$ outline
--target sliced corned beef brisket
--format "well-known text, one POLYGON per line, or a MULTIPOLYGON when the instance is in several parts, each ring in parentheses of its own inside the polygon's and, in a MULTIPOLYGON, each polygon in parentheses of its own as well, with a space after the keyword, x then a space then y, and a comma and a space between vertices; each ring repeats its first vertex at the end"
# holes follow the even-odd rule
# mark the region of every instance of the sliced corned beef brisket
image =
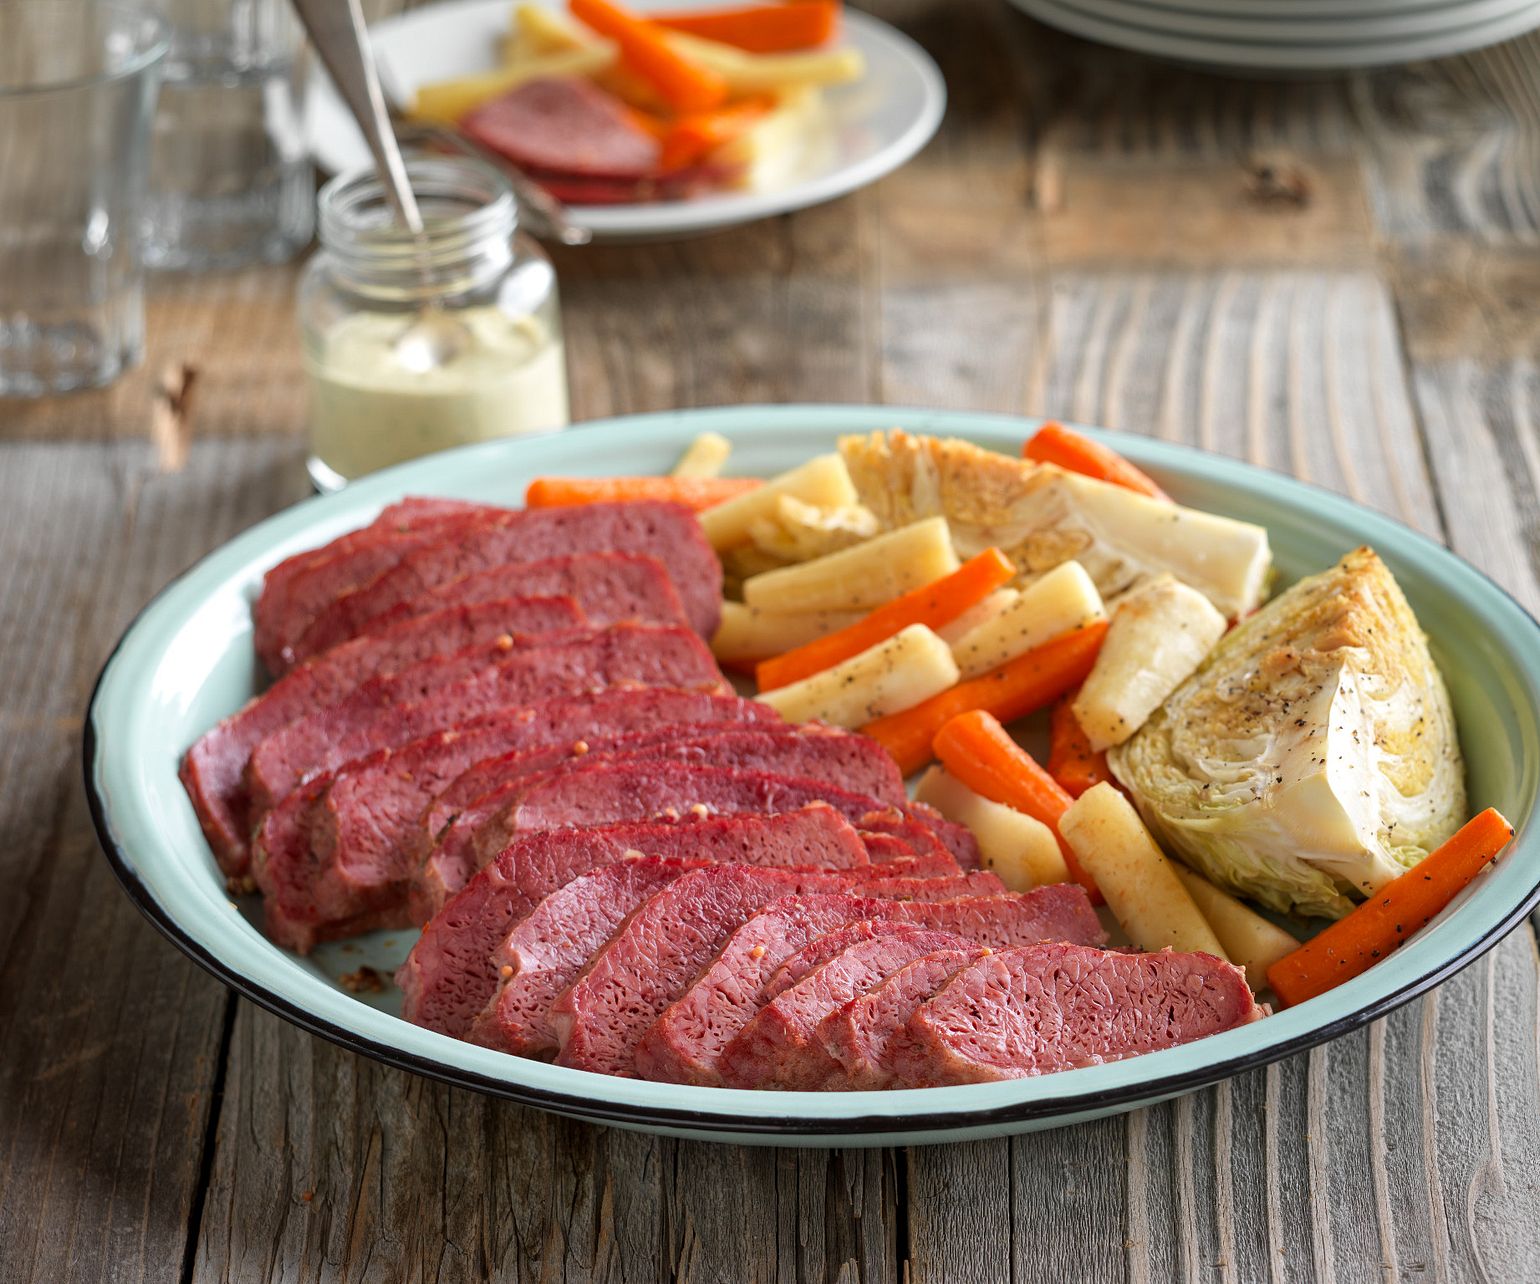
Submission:
POLYGON ((570 596, 576 601, 591 624, 598 626, 630 620, 649 623, 689 623, 680 597, 661 560, 644 554, 607 550, 508 563, 445 583, 419 596, 404 600, 364 622, 352 636, 378 632, 398 621, 454 605, 463 605, 510 596, 570 596))
POLYGON ((538 646, 521 645, 516 639, 437 656, 361 685, 341 701, 317 710, 263 739, 252 751, 246 774, 254 809, 265 810, 310 777, 367 754, 452 726, 489 709, 597 690, 623 682, 729 694, 712 657, 700 638, 684 627, 624 624, 588 632, 576 632, 538 646))
POLYGON ((389 523, 379 523, 351 534, 311 554, 301 554, 278 565, 265 575, 263 587, 253 606, 254 645, 267 670, 277 677, 293 664, 293 656, 285 656, 285 647, 298 639, 306 627, 342 593, 346 593, 392 568, 411 552, 509 511, 476 507, 469 510, 432 513, 403 513, 389 523))
POLYGON ((634 850, 649 856, 703 858, 719 862, 769 867, 821 867, 831 870, 865 867, 866 851, 850 824, 824 803, 814 803, 804 808, 772 815, 687 816, 675 822, 644 821, 522 834, 445 905, 426 927, 396 978, 404 994, 403 1015, 419 1025, 460 1036, 491 996, 497 977, 490 960, 494 949, 540 901, 578 875, 621 859, 634 850))
POLYGON ((409 915, 405 899, 415 870, 410 843, 419 813, 439 787, 486 754, 511 747, 566 746, 592 729, 624 731, 668 716, 780 725, 771 711, 756 702, 713 694, 629 685, 500 711, 394 749, 386 749, 316 776, 265 814, 254 839, 267 881, 283 895, 273 921, 286 924, 286 940, 301 950, 331 934, 328 923, 350 921, 363 912, 379 912, 377 926, 404 926, 426 920, 409 915))
MULTIPOLYGON (((860 918, 889 918, 962 936, 996 948, 1047 940, 1099 943, 1106 937, 1081 887, 1072 883, 1034 889, 1026 894, 974 895, 932 904, 904 904, 879 907, 869 913, 851 912, 851 907, 813 896, 768 907, 735 931, 720 953, 646 1033, 637 1052, 637 1068, 644 1077, 700 1084, 720 1084, 722 1053, 765 1002, 765 984, 785 961, 818 937, 860 918)), ((997 879, 992 887, 975 890, 1004 892, 997 879)))
POLYGON ((819 1089, 837 1073, 839 1065, 817 1042, 817 1029, 824 1018, 910 962, 941 949, 969 948, 973 943, 949 932, 890 922, 884 931, 851 943, 778 994, 768 998, 723 1051, 718 1064, 723 1083, 733 1087, 808 1091, 819 1089))
POLYGON ((340 870, 401 870, 403 880, 412 872, 411 843, 422 811, 444 787, 479 760, 509 751, 571 744, 585 735, 621 733, 643 727, 680 722, 779 725, 778 715, 760 702, 710 693, 622 684, 599 691, 492 710, 447 729, 352 761, 312 779, 319 789, 296 790, 265 815, 255 839, 270 853, 309 851, 318 868, 340 870))
POLYGON ((980 1082, 1042 1074, 1168 1048, 1245 1024, 1261 1016, 1241 969, 1204 953, 1122 953, 1066 944, 1049 944, 997 952, 971 963, 953 975, 935 996, 920 1005, 907 1022, 909 1038, 893 1069, 899 1086, 915 1087, 980 1082))
POLYGON ((950 977, 967 965, 991 952, 985 946, 971 949, 944 949, 910 962, 864 994, 853 999, 824 1017, 815 1034, 818 1043, 838 1066, 824 1087, 848 1090, 873 1090, 891 1087, 898 1052, 907 1037, 907 1022, 920 1005, 938 992, 950 977))
POLYGON ((572 772, 591 772, 603 764, 634 760, 671 761, 761 771, 821 781, 893 804, 905 800, 904 784, 891 757, 872 739, 817 725, 780 725, 747 727, 668 727, 611 738, 585 738, 579 746, 509 755, 471 768, 427 809, 416 839, 420 856, 413 891, 414 906, 427 917, 503 846, 514 830, 510 813, 535 776, 559 768, 572 772))
MULTIPOLYGON (((578 777, 557 769, 533 780, 510 814, 511 832, 661 815, 670 809, 682 812, 698 806, 711 811, 771 812, 796 808, 822 798, 862 828, 881 829, 881 814, 892 809, 916 819, 938 836, 956 829, 924 805, 910 803, 891 809, 870 796, 856 795, 822 781, 733 768, 669 762, 649 763, 622 762, 606 764, 578 777)), ((972 863, 958 862, 965 868, 976 867, 976 844, 972 863)))
POLYGON ((613 550, 650 555, 660 559, 672 578, 692 627, 705 638, 713 635, 720 615, 722 569, 692 512, 678 504, 639 502, 523 510, 469 523, 436 542, 424 544, 370 581, 341 594, 299 632, 284 632, 285 659, 290 663, 349 638, 378 614, 442 585, 495 566, 565 554, 613 550))
POLYGON ((571 597, 504 597, 469 606, 452 607, 402 621, 379 633, 354 640, 297 667, 198 740, 184 758, 180 777, 223 871, 229 876, 243 875, 249 862, 250 814, 243 776, 251 751, 261 740, 318 707, 336 703, 368 679, 394 672, 428 658, 511 635, 533 641, 582 626, 585 616, 571 597))
MULTIPOLYGON (((839 891, 824 874, 821 882, 808 875, 730 867, 702 869, 685 876, 644 903, 594 957, 586 971, 551 1008, 560 1042, 559 1065, 634 1077, 636 1045, 657 1017, 678 997, 736 929, 763 906, 784 896, 839 891)), ((862 884, 862 896, 848 898, 866 912, 852 911, 852 918, 879 912, 882 896, 956 896, 976 875, 957 878, 872 880, 862 884)))

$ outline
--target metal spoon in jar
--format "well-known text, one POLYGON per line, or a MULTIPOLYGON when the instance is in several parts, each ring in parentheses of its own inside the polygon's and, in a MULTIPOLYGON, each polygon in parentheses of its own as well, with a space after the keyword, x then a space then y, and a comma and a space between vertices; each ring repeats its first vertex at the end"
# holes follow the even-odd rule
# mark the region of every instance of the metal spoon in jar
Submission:
MULTIPOLYGON (((424 271, 427 275, 424 223, 390 121, 358 0, 293 0, 294 6, 317 51, 366 140, 396 216, 424 249, 424 271)), ((417 317, 395 341, 394 354, 402 367, 420 374, 448 364, 472 345, 472 336, 464 325, 435 306, 425 305, 417 317)))

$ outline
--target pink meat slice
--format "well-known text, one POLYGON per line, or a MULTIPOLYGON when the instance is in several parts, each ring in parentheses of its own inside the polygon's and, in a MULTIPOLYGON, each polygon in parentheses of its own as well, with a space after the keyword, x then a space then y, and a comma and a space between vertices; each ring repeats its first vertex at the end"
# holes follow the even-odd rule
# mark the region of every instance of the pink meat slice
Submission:
POLYGON ((862 918, 887 918, 950 933, 996 947, 1059 939, 1099 943, 1106 938, 1083 890, 1076 884, 1051 885, 1022 894, 1005 894, 996 878, 991 886, 977 886, 971 894, 936 904, 888 905, 866 914, 814 898, 781 903, 740 928, 685 993, 648 1029, 637 1055, 637 1066, 644 1077, 699 1084, 722 1084, 725 1051, 764 1004, 766 983, 785 960, 820 936, 862 918))
POLYGON ((269 570, 264 577, 264 590, 282 591, 295 574, 330 558, 390 535, 450 517, 463 517, 477 510, 486 510, 487 506, 459 500, 409 496, 384 508, 377 518, 367 526, 350 531, 326 544, 292 555, 269 570))
POLYGON ((907 1022, 910 1042, 897 1059, 894 1078, 901 1086, 916 1087, 982 1082, 1030 1076, 1116 1060, 1176 1046, 1257 1020, 1261 1015, 1241 970, 1214 956, 1198 953, 1132 954, 1059 943, 995 952, 960 969, 934 997, 921 1004, 907 1022))
POLYGON ((510 832, 641 818, 702 807, 708 811, 769 813, 800 807, 821 798, 864 829, 878 829, 886 812, 896 810, 912 815, 930 827, 933 813, 918 804, 904 804, 895 809, 870 796, 856 794, 818 780, 736 768, 665 762, 653 763, 619 762, 602 764, 580 775, 556 769, 533 778, 515 806, 507 814, 510 832))
MULTIPOLYGON (((471 1028, 471 1040, 509 1052, 532 1056, 558 1050, 551 1010, 555 1000, 644 897, 636 897, 619 910, 612 908, 601 911, 591 904, 592 900, 618 898, 611 888, 619 877, 607 869, 598 873, 593 884, 577 879, 555 893, 517 927, 491 957, 490 963, 503 978, 495 995, 471 1028), (606 914, 609 928, 596 937, 585 925, 606 914), (538 968, 529 972, 530 958, 539 958, 538 968)), ((931 880, 895 879, 873 866, 843 872, 837 885, 874 896, 888 889, 909 891, 912 883, 924 883, 935 896, 967 882, 966 877, 931 880)))
POLYGON ((418 815, 437 790, 486 753, 510 748, 567 747, 593 729, 623 731, 673 717, 694 719, 708 726, 738 722, 780 725, 773 712, 759 702, 703 693, 628 685, 501 710, 395 749, 386 749, 313 778, 265 814, 255 837, 263 865, 293 871, 282 883, 292 889, 282 916, 291 929, 288 938, 299 949, 302 937, 331 933, 330 924, 348 921, 367 911, 378 914, 372 926, 395 927, 418 923, 406 902, 415 866, 410 842, 418 815))
POLYGON ((505 634, 538 639, 583 625, 583 614, 571 597, 504 597, 469 606, 456 606, 402 621, 373 636, 361 638, 323 654, 290 672, 198 740, 185 756, 179 775, 223 871, 232 878, 245 874, 249 861, 250 812, 243 773, 252 751, 261 740, 317 707, 337 702, 363 682, 378 675, 391 673, 432 656, 492 641, 505 634))
POLYGON ((477 505, 465 510, 440 511, 418 516, 415 509, 346 537, 320 550, 289 559, 269 572, 253 608, 254 647, 270 673, 278 676, 290 668, 295 658, 285 654, 285 647, 295 641, 314 618, 339 595, 368 582, 399 562, 409 553, 510 510, 477 505))
POLYGON ((871 739, 832 728, 784 724, 772 726, 702 728, 683 726, 604 739, 585 739, 579 749, 546 750, 509 756, 475 766, 452 785, 427 809, 416 839, 421 856, 414 890, 416 903, 432 912, 505 844, 513 829, 509 814, 535 775, 560 767, 570 772, 591 771, 604 764, 635 760, 686 762, 828 780, 846 790, 893 802, 905 798, 903 781, 891 757, 871 739))
POLYGON ((604 551, 623 551, 657 557, 666 567, 691 624, 703 637, 713 635, 720 615, 722 570, 693 513, 679 504, 634 502, 523 510, 457 528, 443 538, 419 548, 367 583, 335 598, 292 643, 293 658, 303 658, 355 634, 375 616, 442 586, 497 566, 551 556, 604 551))
POLYGON ((932 998, 960 969, 991 952, 985 946, 968 949, 943 949, 911 962, 868 991, 830 1013, 822 1020, 814 1037, 838 1068, 823 1086, 854 1090, 885 1089, 893 1084, 894 1066, 908 1037, 908 1021, 921 1004, 932 998))
POLYGON ((953 933, 890 923, 887 930, 850 944, 762 1006, 722 1052, 719 1069, 724 1083, 732 1087, 807 1091, 819 1089, 838 1072, 839 1065, 816 1040, 821 1020, 910 962, 943 948, 968 947, 971 943, 953 933))
POLYGON ((856 921, 818 937, 786 958, 771 975, 764 985, 764 999, 768 1003, 796 984, 813 971, 854 945, 883 935, 921 930, 906 923, 882 919, 870 919, 856 921))
POLYGON ((640 904, 685 873, 709 864, 706 860, 631 857, 579 876, 548 896, 512 930, 484 966, 501 979, 487 1009, 477 1015, 465 1037, 470 1041, 513 1054, 533 1056, 555 1051, 557 1044, 548 1009, 563 990, 574 980, 589 957, 600 948, 640 904))
POLYGON ((630 119, 621 103, 584 77, 534 79, 478 107, 463 118, 459 125, 469 137, 525 168, 593 178, 619 180, 643 178, 658 171, 661 154, 660 143, 630 119))
MULTIPOLYGON (((717 953, 733 931, 765 905, 784 896, 841 892, 838 877, 728 868, 694 871, 644 903, 593 957, 584 972, 550 1009, 561 1047, 556 1062, 569 1067, 622 1076, 637 1075, 636 1049, 646 1031, 717 953)), ((933 879, 875 879, 862 884, 862 896, 850 898, 853 918, 881 911, 878 897, 955 896, 967 886, 968 876, 933 879)))
POLYGON ((401 620, 438 610, 449 605, 466 605, 516 594, 523 596, 552 595, 573 597, 591 625, 599 626, 627 621, 667 624, 688 622, 681 600, 662 562, 654 556, 616 551, 565 555, 503 564, 453 580, 423 594, 398 603, 363 622, 352 636, 378 632, 401 620))
POLYGON ((697 635, 684 627, 622 624, 599 630, 542 636, 536 645, 527 639, 513 638, 437 656, 361 685, 343 699, 320 708, 263 739, 253 750, 246 770, 253 809, 266 810, 307 779, 369 753, 457 724, 467 718, 466 706, 485 708, 594 691, 623 682, 728 693, 708 649, 697 635), (396 712, 431 699, 438 717, 401 719, 396 712))
POLYGON ((523 834, 482 870, 428 923, 396 978, 404 994, 403 1015, 418 1024, 459 1037, 492 995, 498 979, 490 961, 494 948, 544 898, 580 874, 612 863, 633 851, 659 857, 692 858, 766 867, 819 867, 831 870, 860 868, 868 864, 865 849, 849 823, 824 803, 771 816, 730 815, 665 822, 653 820, 523 834))

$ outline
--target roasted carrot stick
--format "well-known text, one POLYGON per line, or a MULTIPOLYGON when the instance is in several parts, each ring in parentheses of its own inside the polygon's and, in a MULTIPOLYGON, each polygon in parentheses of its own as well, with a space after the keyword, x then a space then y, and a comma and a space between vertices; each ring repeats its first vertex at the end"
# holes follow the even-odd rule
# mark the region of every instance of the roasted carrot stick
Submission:
POLYGON ((648 19, 660 26, 731 45, 752 53, 790 52, 812 48, 827 42, 836 28, 840 5, 829 0, 791 0, 778 4, 751 4, 719 9, 650 14, 648 19))
POLYGON ((1072 706, 1073 692, 1055 702, 1051 712, 1049 756, 1047 766, 1048 774, 1072 797, 1077 798, 1088 789, 1101 782, 1116 783, 1108 767, 1106 752, 1092 749, 1089 739, 1073 713, 1072 706))
POLYGON ((1170 498, 1149 476, 1111 449, 1057 423, 1050 422, 1042 426, 1023 446, 1023 457, 1041 463, 1052 463, 1070 471, 1123 487, 1153 498, 1166 500, 1170 498))
POLYGON ((1512 825, 1496 810, 1488 808, 1469 821, 1445 843, 1341 919, 1267 969, 1267 979, 1280 1000, 1291 1007, 1319 995, 1369 969, 1437 915, 1513 837, 1512 825))
POLYGON ((717 148, 739 137, 767 114, 773 104, 766 98, 755 98, 732 104, 714 111, 691 113, 676 118, 662 136, 661 164, 664 170, 676 170, 700 161, 717 148))
POLYGON ((935 630, 955 618, 1014 576, 1015 568, 999 549, 989 549, 973 558, 951 574, 900 596, 852 625, 758 664, 757 673, 759 691, 770 691, 822 671, 876 645, 912 624, 922 624, 935 630))
POLYGON ((763 484, 756 478, 689 478, 637 476, 633 477, 590 478, 545 477, 531 482, 525 494, 526 507, 535 508, 608 502, 659 501, 680 503, 698 513, 763 484))
POLYGON ((963 682, 907 710, 871 722, 861 730, 881 742, 907 776, 933 758, 932 742, 941 727, 956 715, 977 709, 985 710, 1003 722, 1011 722, 1041 708, 1082 681, 1090 671, 1107 628, 1106 620, 1090 623, 1032 649, 980 677, 963 682))
POLYGON ((973 710, 950 719, 936 735, 933 748, 948 772, 977 793, 1038 820, 1054 831, 1071 877, 1084 887, 1096 904, 1102 897, 1091 875, 1081 866, 1072 847, 1058 833, 1058 822, 1074 800, 1009 734, 998 719, 984 710, 973 710))
POLYGON ((682 55, 669 44, 659 28, 610 0, 569 0, 569 7, 574 16, 599 34, 611 38, 618 44, 623 62, 648 80, 675 110, 683 112, 709 111, 723 104, 729 96, 728 83, 718 72, 701 66, 682 55))

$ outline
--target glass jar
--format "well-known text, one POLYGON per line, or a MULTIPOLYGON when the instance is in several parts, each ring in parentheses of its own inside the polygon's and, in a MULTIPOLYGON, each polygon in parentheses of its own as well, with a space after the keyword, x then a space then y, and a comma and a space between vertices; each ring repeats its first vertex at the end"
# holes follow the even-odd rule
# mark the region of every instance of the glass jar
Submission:
POLYGON ((311 394, 311 477, 321 490, 334 490, 362 474, 450 446, 510 435, 554 432, 568 425, 567 383, 554 268, 538 245, 517 231, 517 203, 511 188, 495 170, 469 157, 411 158, 406 167, 426 225, 421 240, 395 221, 380 181, 373 171, 338 176, 319 196, 320 250, 306 267, 298 291, 298 311, 311 394), (421 321, 426 307, 460 324, 460 346, 445 363, 420 369, 420 348, 398 340, 421 321))

